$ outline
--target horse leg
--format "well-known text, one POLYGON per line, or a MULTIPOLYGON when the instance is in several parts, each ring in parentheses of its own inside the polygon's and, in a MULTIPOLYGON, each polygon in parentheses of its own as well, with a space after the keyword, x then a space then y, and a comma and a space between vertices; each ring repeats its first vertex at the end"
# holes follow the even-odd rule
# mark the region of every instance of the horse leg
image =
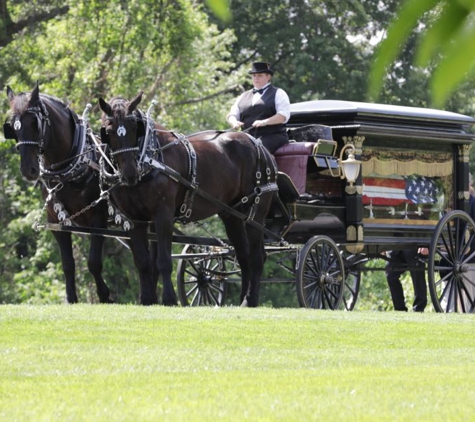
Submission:
POLYGON ((260 282, 266 257, 263 242, 263 232, 257 228, 248 225, 246 228, 247 237, 249 245, 249 250, 254 252, 249 255, 250 267, 250 279, 247 294, 245 299, 248 307, 258 307, 259 297, 260 282))
POLYGON ((134 228, 129 232, 134 263, 139 273, 140 285, 140 303, 143 305, 150 305, 157 304, 158 300, 155 286, 153 280, 153 265, 150 256, 147 232, 148 225, 144 224, 136 223, 134 228))
POLYGON ((103 264, 102 256, 103 246, 106 239, 102 236, 98 236, 92 235, 91 240, 89 253, 88 260, 88 267, 89 271, 95 280, 96 284, 96 288, 100 303, 114 303, 110 296, 110 291, 104 280, 102 276, 103 264))
MULTIPOLYGON (((157 252, 156 241, 154 240, 150 240, 150 242, 149 247, 151 252, 152 272, 152 276, 153 288, 156 289, 158 285, 159 274, 157 266, 157 252)), ((149 228, 151 233, 156 236, 156 233, 154 224, 150 224, 149 228)))
MULTIPOLYGON (((256 227, 254 227, 248 224, 246 227, 246 234, 249 245, 249 250, 253 252, 249 255, 250 265, 250 283, 247 296, 246 297, 247 306, 254 307, 258 307, 260 283, 266 259, 266 252, 264 246, 264 231, 256 227)), ((254 218, 254 221, 264 227, 266 217, 269 211, 273 196, 273 193, 261 196, 254 218)))
POLYGON ((52 232, 58 244, 60 251, 63 273, 64 273, 66 288, 66 301, 69 303, 77 303, 78 299, 76 291, 75 280, 75 263, 72 250, 72 244, 71 233, 55 231, 52 232))
POLYGON ((157 239, 155 253, 156 259, 155 263, 157 271, 161 275, 163 287, 162 298, 163 305, 168 306, 177 306, 178 303, 176 294, 171 277, 173 268, 172 253, 173 219, 172 213, 168 219, 165 215, 165 210, 160 210, 162 211, 157 219, 155 219, 155 223, 156 237, 157 239))
POLYGON ((227 215, 221 217, 225 227, 227 235, 231 243, 235 250, 237 260, 240 266, 242 278, 240 301, 242 306, 246 306, 246 297, 248 294, 250 278, 250 263, 249 259, 250 251, 245 229, 245 225, 242 220, 232 216, 227 215))

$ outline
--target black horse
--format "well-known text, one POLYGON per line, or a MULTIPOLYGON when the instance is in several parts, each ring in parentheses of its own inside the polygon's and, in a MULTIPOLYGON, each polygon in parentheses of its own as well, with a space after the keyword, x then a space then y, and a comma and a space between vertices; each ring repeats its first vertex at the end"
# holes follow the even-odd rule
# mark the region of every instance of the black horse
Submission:
MULTIPOLYGON (((39 180, 47 212, 48 223, 74 224, 95 228, 106 228, 108 219, 107 205, 104 201, 94 202, 100 198, 99 175, 99 166, 95 157, 96 152, 85 127, 75 112, 59 99, 40 93, 38 83, 30 93, 20 93, 16 95, 11 88, 7 86, 7 93, 10 103, 11 119, 4 124, 5 139, 17 139, 17 145, 21 158, 21 174, 30 181, 39 180)), ((68 303, 78 303, 75 282, 75 263, 73 255, 71 232, 53 231, 54 237, 59 245, 66 284, 66 299, 68 303)), ((99 299, 102 304, 112 302, 109 289, 102 277, 102 254, 104 237, 92 234, 88 262, 88 268, 95 280, 99 299)))
POLYGON ((153 121, 136 108, 142 97, 142 92, 131 101, 121 98, 114 98, 109 103, 100 98, 99 103, 103 113, 101 139, 108 144, 119 173, 120 185, 111 191, 113 202, 136 226, 131 232, 132 250, 140 276, 141 288, 141 301, 144 305, 157 303, 156 286, 153 276, 155 268, 163 279, 163 304, 174 306, 177 302, 171 278, 172 268, 171 252, 173 225, 176 219, 188 221, 198 221, 218 213, 223 222, 229 239, 234 248, 242 273, 241 306, 257 306, 260 280, 265 260, 264 237, 266 230, 263 225, 277 187, 276 183, 277 171, 274 158, 259 141, 241 132, 223 132, 207 131, 186 137, 167 130, 153 121), (147 222, 152 222, 156 232, 156 253, 149 254, 147 236, 147 222), (156 255, 156 264, 149 258, 156 255))

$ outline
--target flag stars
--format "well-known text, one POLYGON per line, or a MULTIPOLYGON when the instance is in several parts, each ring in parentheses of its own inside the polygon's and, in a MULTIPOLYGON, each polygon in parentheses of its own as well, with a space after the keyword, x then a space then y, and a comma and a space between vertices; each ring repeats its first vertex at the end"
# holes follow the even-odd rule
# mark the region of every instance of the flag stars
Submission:
POLYGON ((412 176, 407 179, 406 192, 406 197, 414 203, 434 203, 436 202, 439 191, 434 181, 426 177, 420 176, 412 176))

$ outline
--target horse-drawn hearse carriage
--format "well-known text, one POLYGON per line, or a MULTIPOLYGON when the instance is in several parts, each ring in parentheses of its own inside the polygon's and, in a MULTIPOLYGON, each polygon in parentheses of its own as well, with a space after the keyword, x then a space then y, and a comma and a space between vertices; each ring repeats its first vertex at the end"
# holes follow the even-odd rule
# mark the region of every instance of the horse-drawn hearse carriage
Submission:
MULTIPOLYGON (((316 217, 325 213, 338 217, 333 224, 316 224, 321 228, 315 235, 330 233, 328 243, 335 242, 343 258, 343 270, 346 278, 347 290, 355 294, 344 297, 346 309, 352 309, 358 294, 360 270, 368 259, 379 258, 387 260, 386 251, 427 247, 429 251, 425 264, 432 303, 436 311, 474 312, 475 299, 474 246, 474 223, 470 214, 469 171, 469 153, 474 137, 470 132, 474 119, 464 115, 429 109, 338 101, 314 101, 293 105, 289 130, 302 134, 311 123, 331 126, 333 138, 338 144, 337 153, 350 144, 355 145, 355 158, 361 162, 361 169, 355 183, 333 178, 331 172, 321 171, 316 185, 313 179, 307 180, 306 190, 325 198, 317 204, 332 201, 327 208, 315 213, 316 217), (334 232, 328 230, 335 226, 334 232)), ((309 204, 303 204, 295 208, 297 218, 307 212, 309 204)), ((310 161, 306 171, 311 173, 314 163, 310 161)))
MULTIPOLYGON (((42 179, 48 222, 40 226, 53 231, 59 242, 72 233, 90 234, 94 239, 110 236, 125 239, 131 246, 141 283, 141 303, 157 303, 155 288, 159 271, 164 285, 163 304, 174 304, 176 299, 171 280, 171 242, 184 245, 182 252, 172 257, 178 260, 177 281, 178 297, 182 305, 224 305, 227 284, 240 280, 243 285, 241 296, 242 305, 257 306, 259 284, 266 255, 282 254, 291 265, 281 264, 289 275, 287 281, 295 283, 299 304, 305 308, 353 310, 358 295, 361 273, 367 260, 386 257, 387 250, 422 247, 430 249, 425 265, 433 307, 440 312, 474 312, 475 304, 475 246, 475 224, 469 214, 470 206, 468 159, 474 136, 469 131, 475 120, 463 115, 436 110, 339 101, 315 101, 293 104, 288 130, 292 142, 275 152, 275 160, 259 141, 241 132, 207 131, 187 136, 170 131, 155 123, 151 117, 152 105, 145 114, 137 108, 141 95, 130 101, 121 98, 100 102, 103 115, 100 141, 89 127, 86 109, 81 119, 71 112, 54 112, 54 99, 40 95, 36 86, 26 107, 15 106, 16 96, 9 90, 13 118, 5 125, 5 137, 16 137, 22 157, 22 172, 42 179), (174 222, 198 221, 218 213, 225 225, 227 238, 185 235, 174 222), (100 175, 93 194, 80 195, 84 201, 68 210, 66 184, 82 179, 81 167, 93 168, 100 175), (54 141, 53 118, 71 120, 69 135, 62 134, 61 139, 71 138, 62 158, 57 147, 48 151, 54 141), (103 217, 92 219, 92 213, 100 207, 105 208, 115 227, 107 226, 103 217), (28 125, 22 120, 26 116, 35 121, 28 125), (35 134, 24 135, 28 126, 35 134), (68 180, 60 180, 62 172, 68 175, 68 180), (39 153, 39 167, 33 163, 39 153), (149 249, 149 242, 159 246, 149 249), (32 158, 27 166, 28 152, 32 158)), ((101 301, 107 302, 109 293, 100 276, 95 274, 101 301)), ((69 252, 64 252, 63 268, 75 271, 66 264, 69 252)), ((73 282, 66 288, 69 293, 75 288, 73 282)))

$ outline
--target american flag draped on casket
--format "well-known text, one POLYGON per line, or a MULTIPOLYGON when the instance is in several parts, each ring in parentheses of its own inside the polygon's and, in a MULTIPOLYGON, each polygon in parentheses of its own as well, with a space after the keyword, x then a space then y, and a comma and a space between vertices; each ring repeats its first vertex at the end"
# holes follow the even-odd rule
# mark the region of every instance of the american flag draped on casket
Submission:
POLYGON ((438 202, 439 197, 442 193, 435 180, 427 177, 414 175, 406 177, 397 176, 387 177, 364 177, 363 182, 363 204, 371 204, 375 206, 397 206, 403 204, 434 204, 438 202))

